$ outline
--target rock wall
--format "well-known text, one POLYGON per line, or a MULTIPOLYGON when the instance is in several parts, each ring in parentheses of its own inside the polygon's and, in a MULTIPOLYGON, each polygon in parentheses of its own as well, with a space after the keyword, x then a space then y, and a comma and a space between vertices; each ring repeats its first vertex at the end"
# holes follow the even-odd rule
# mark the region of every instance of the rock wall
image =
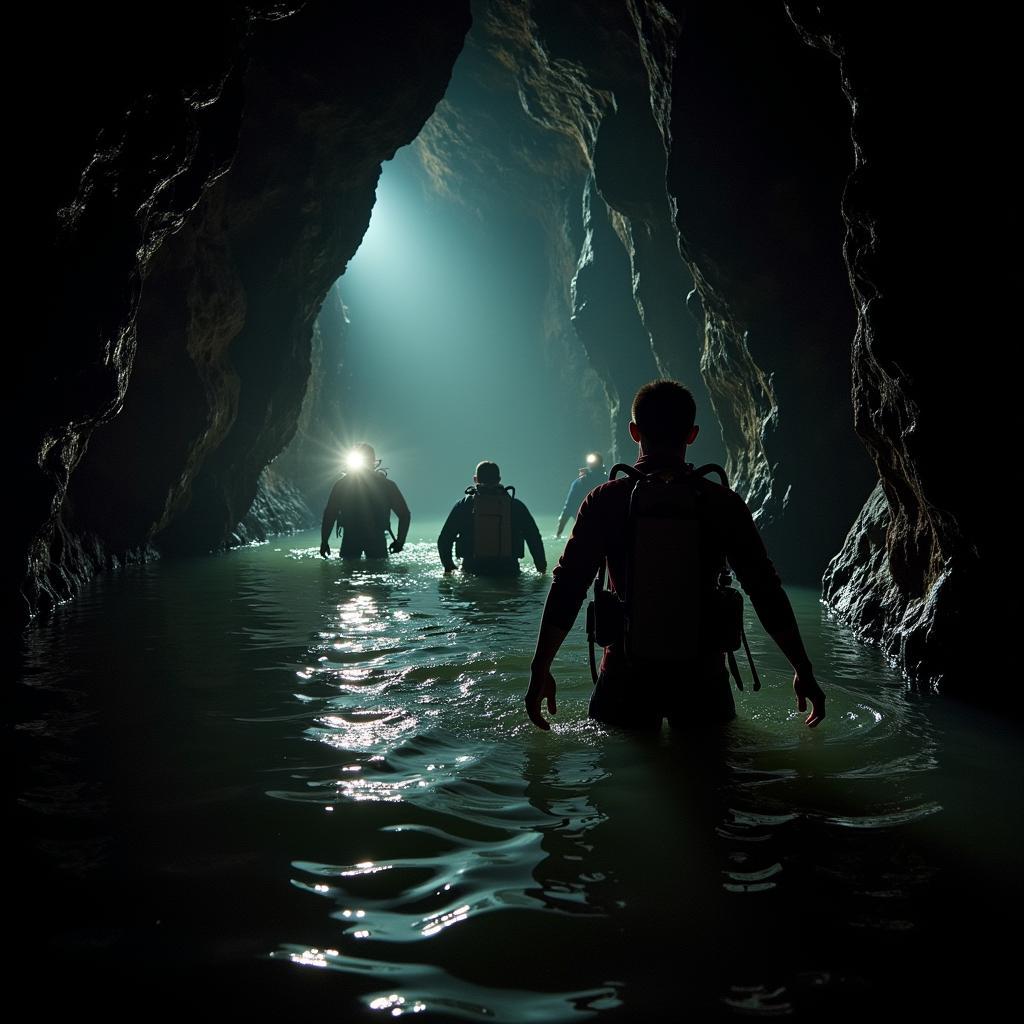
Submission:
POLYGON ((849 354, 856 316, 841 255, 843 227, 840 205, 844 182, 852 167, 848 111, 836 87, 834 67, 801 41, 781 4, 683 2, 633 5, 659 128, 668 153, 666 180, 682 251, 696 285, 691 303, 704 313, 705 331, 701 367, 725 434, 733 477, 758 515, 768 547, 786 579, 808 582, 819 575, 877 477, 851 426, 849 354))
POLYGON ((29 354, 26 377, 33 400, 19 409, 26 434, 15 483, 24 496, 13 578, 22 617, 69 597, 88 574, 125 551, 209 549, 224 542, 251 508, 262 468, 287 444, 295 430, 310 368, 310 338, 320 304, 352 255, 367 225, 381 160, 412 140, 441 97, 470 22, 468 4, 437 3, 373 10, 312 0, 305 3, 156 4, 134 13, 71 12, 55 44, 53 92, 70 97, 72 129, 54 142, 50 156, 53 206, 46 209, 57 255, 48 344, 29 354))
POLYGON ((1009 501, 993 496, 991 482, 1004 478, 1000 429, 992 430, 993 416, 1008 406, 1011 374, 1002 370, 997 341, 1016 317, 1003 287, 1002 226, 1006 221, 1011 169, 1001 155, 1009 122, 1009 37, 996 25, 966 17, 949 21, 898 12, 792 3, 789 10, 805 42, 831 55, 850 109, 855 163, 844 193, 845 255, 859 316, 853 347, 853 407, 857 431, 872 455, 880 480, 824 577, 824 599, 833 613, 879 645, 921 687, 1019 707, 1019 697, 979 674, 979 650, 1007 634, 1009 607, 1005 549, 1013 527, 1006 520, 1009 501), (981 292, 956 289, 980 267, 986 283, 981 292))

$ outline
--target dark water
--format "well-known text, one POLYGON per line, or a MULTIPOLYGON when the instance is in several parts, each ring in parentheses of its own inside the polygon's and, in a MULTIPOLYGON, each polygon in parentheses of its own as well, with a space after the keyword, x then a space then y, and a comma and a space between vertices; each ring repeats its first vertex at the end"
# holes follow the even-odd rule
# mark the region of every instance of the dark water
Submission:
MULTIPOLYGON (((756 626, 749 630, 767 688, 737 695, 739 721, 702 741, 670 733, 643 740, 597 726, 585 717, 590 685, 580 624, 556 662, 561 708, 552 734, 536 732, 521 711, 527 668, 547 582, 528 569, 518 581, 486 582, 441 577, 430 525, 413 525, 414 544, 382 570, 322 561, 312 533, 216 557, 138 567, 100 581, 82 600, 27 633, 25 670, 16 690, 18 860, 7 876, 15 976, 46 995, 45 1003, 153 1012, 182 1001, 196 1012, 248 1008, 344 1020, 395 1017, 512 1021, 694 1019, 752 1015, 832 1019, 889 1009, 918 1011, 1016 1005, 1020 878, 1020 757, 1016 732, 996 719, 936 700, 910 697, 883 660, 824 618, 814 591, 790 590, 830 704, 827 722, 808 732, 796 712, 784 663, 756 626)), ((1003 671, 993 659, 979 673, 1003 671)))

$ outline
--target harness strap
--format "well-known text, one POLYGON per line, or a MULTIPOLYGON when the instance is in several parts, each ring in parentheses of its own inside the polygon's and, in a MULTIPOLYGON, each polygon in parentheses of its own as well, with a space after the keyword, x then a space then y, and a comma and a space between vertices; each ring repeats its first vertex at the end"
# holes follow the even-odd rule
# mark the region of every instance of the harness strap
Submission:
MULTIPOLYGON (((722 486, 729 488, 728 479, 724 468, 717 464, 708 463, 690 471, 694 477, 703 477, 713 473, 718 476, 722 486)), ((624 473, 634 480, 634 490, 637 483, 645 479, 645 475, 632 465, 623 463, 612 466, 608 479, 613 481, 620 472, 624 473)), ((598 678, 595 647, 595 630, 592 622, 588 621, 588 639, 590 670, 595 685, 598 678)), ((753 690, 757 693, 761 688, 761 683, 744 630, 741 627, 741 637, 753 679, 753 690)), ((734 653, 728 650, 727 657, 729 671, 738 690, 743 691, 743 684, 734 653)), ((594 599, 604 589, 607 558, 601 561, 594 583, 594 599)), ((630 499, 630 510, 627 519, 632 520, 632 493, 630 499)), ((628 594, 628 582, 626 588, 628 594)))

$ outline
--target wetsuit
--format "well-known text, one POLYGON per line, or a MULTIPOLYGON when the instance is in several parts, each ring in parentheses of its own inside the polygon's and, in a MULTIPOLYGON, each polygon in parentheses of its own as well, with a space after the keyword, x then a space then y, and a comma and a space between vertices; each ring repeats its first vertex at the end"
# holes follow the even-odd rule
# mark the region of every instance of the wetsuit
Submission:
POLYGON ((393 510, 398 518, 397 546, 404 545, 411 518, 410 511, 397 485, 379 472, 361 471, 343 475, 334 485, 326 506, 322 523, 322 539, 325 544, 336 521, 344 532, 339 554, 342 559, 359 559, 364 553, 367 558, 386 558, 388 554, 387 533, 390 526, 390 515, 393 510))
POLYGON ((452 508, 438 538, 438 552, 445 569, 451 571, 456 567, 452 555, 452 546, 455 545, 455 558, 461 558, 463 571, 480 575, 510 575, 519 572, 519 559, 524 558, 524 541, 540 573, 546 571, 546 554, 537 524, 524 503, 513 497, 510 501, 512 554, 506 558, 478 559, 474 557, 473 544, 474 531, 473 518, 474 495, 469 494, 452 508))
MULTIPOLYGON (((657 727, 665 716, 675 728, 693 720, 700 724, 710 719, 729 720, 736 713, 724 654, 712 647, 694 651, 683 665, 669 669, 627 658, 619 643, 605 649, 598 681, 590 705, 590 716, 611 724, 640 728, 657 727)), ((702 590, 710 595, 723 562, 727 559, 766 630, 772 634, 796 625, 792 609, 745 502, 734 492, 705 478, 701 485, 699 508, 702 544, 699 561, 702 590)), ((625 476, 596 488, 582 501, 573 530, 553 574, 553 581, 543 613, 543 624, 570 631, 603 559, 607 558, 609 585, 620 589, 627 568, 626 527, 633 481, 625 476)), ((685 466, 682 457, 647 457, 639 459, 635 466, 644 473, 685 466)))
POLYGON ((588 470, 584 474, 576 478, 571 485, 564 505, 559 517, 559 532, 567 520, 575 516, 584 498, 593 490, 608 480, 608 474, 604 467, 588 470))

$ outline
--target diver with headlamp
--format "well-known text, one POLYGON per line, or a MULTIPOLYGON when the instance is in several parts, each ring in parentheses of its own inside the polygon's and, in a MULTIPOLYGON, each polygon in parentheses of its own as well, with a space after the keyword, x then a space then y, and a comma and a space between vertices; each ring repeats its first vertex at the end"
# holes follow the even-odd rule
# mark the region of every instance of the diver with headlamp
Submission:
POLYGON ((334 484, 323 515, 320 555, 330 557, 329 537, 335 526, 342 537, 339 554, 342 559, 382 559, 403 549, 411 519, 410 510, 399 488, 380 467, 373 448, 361 442, 350 449, 345 456, 346 471, 334 484), (398 516, 397 535, 391 533, 391 512, 398 516), (388 546, 387 535, 392 535, 392 543, 388 546))
POLYGON ((556 531, 556 537, 560 537, 567 520, 575 517, 585 497, 593 490, 608 480, 608 475, 604 467, 603 455, 598 452, 590 452, 585 459, 585 466, 580 468, 577 478, 572 482, 563 508, 560 514, 556 531))

